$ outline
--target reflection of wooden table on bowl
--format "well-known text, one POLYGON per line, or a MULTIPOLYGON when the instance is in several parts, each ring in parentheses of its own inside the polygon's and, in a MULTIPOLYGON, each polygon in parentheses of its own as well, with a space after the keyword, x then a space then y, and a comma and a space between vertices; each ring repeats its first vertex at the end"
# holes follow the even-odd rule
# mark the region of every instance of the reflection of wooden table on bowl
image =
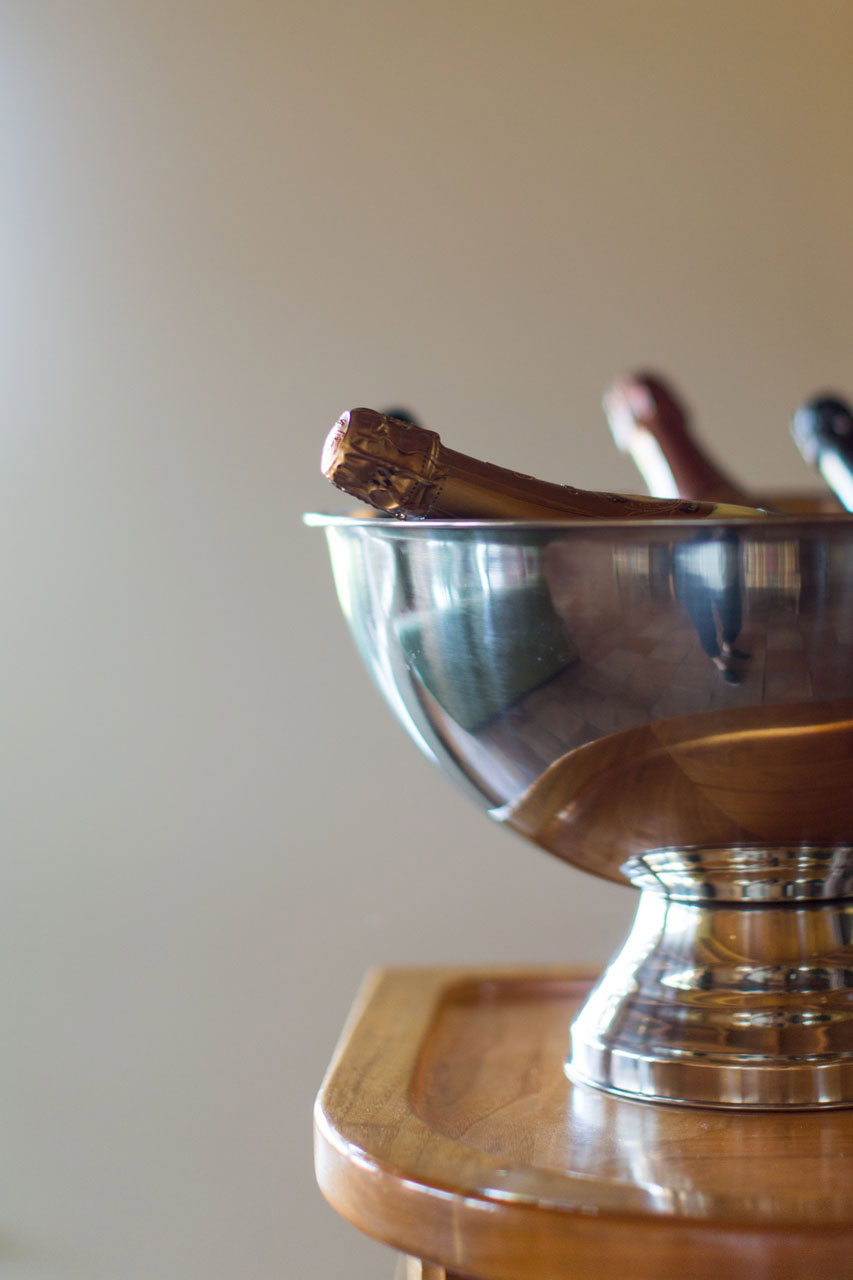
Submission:
POLYGON ((847 1169, 853 1155, 853 1110, 765 1112, 660 1105, 624 1100, 567 1080, 564 1071, 569 1025, 588 995, 591 979, 579 971, 407 969, 375 972, 360 993, 318 1098, 314 1127, 318 1183, 333 1207, 356 1226, 404 1254, 398 1274, 408 1280, 446 1280, 462 1276, 485 1280, 665 1280, 690 1276, 691 1280, 818 1280, 850 1273, 853 1239, 853 1183, 847 1169))

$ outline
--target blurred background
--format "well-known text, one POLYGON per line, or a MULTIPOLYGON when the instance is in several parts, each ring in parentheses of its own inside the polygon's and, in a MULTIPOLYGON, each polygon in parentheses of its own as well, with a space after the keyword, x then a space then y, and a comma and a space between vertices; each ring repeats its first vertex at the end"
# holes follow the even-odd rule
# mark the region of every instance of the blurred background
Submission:
POLYGON ((373 964, 604 962, 625 932, 635 899, 542 855, 486 821, 420 757, 367 682, 338 614, 322 534, 301 527, 302 511, 348 507, 317 471, 323 436, 344 407, 406 405, 458 449, 581 487, 637 490, 632 463, 614 450, 599 399, 616 371, 640 364, 668 373, 693 409, 697 432, 745 485, 816 489, 787 432, 795 404, 825 386, 852 393, 853 6, 842 0, 532 0, 525 7, 496 0, 28 0, 0 5, 0 422, 0 575, 2 603, 0 983, 2 987, 0 1265, 8 1280, 209 1280, 391 1276, 392 1256, 336 1217, 313 1186, 311 1104, 361 976, 373 964))

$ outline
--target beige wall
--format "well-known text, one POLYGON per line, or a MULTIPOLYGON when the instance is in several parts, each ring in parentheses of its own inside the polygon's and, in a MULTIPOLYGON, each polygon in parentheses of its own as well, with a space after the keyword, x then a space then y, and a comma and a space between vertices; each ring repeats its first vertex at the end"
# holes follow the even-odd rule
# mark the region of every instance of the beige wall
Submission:
POLYGON ((785 428, 797 399, 826 383, 853 394, 850 224, 853 7, 844 0, 658 0, 557 2, 272 0, 29 0, 0 9, 2 336, 2 749, 2 1203, 0 1265, 11 1280, 249 1280, 390 1274, 381 1250, 338 1221, 314 1192, 310 1161, 310 1104, 362 971, 375 962, 604 960, 620 938, 634 900, 551 861, 483 821, 404 740, 359 667, 336 609, 321 536, 299 526, 302 509, 344 505, 316 472, 322 435, 348 404, 408 403, 459 449, 590 487, 637 488, 629 462, 613 453, 598 404, 603 384, 624 364, 657 363, 682 385, 705 432, 745 480, 770 486, 810 482, 785 428))

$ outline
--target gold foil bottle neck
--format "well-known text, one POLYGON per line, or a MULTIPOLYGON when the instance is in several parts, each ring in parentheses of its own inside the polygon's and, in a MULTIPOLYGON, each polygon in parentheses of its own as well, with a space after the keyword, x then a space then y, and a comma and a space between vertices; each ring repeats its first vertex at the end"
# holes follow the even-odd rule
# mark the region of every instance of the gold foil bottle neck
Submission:
POLYGON ((442 447, 437 433, 387 416, 367 408, 357 408, 345 412, 325 439, 321 463, 322 473, 337 487, 386 513, 423 517, 429 514, 447 476, 447 467, 442 462, 442 447))
POLYGON ((626 495, 590 492, 532 477, 457 452, 443 445, 437 433, 364 407, 343 414, 326 438, 321 465, 324 474, 336 487, 389 515, 416 518, 506 520, 581 518, 585 519, 756 516, 758 511, 708 502, 633 497, 626 495))

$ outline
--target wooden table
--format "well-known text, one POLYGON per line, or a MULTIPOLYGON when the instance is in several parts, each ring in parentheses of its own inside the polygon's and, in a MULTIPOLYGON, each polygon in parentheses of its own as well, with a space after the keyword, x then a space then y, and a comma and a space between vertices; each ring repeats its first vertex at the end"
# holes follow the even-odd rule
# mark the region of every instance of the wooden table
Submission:
POLYGON ((590 975, 574 971, 438 969, 380 969, 365 980, 317 1100, 314 1124, 318 1184, 333 1207, 357 1227, 403 1253, 398 1275, 406 1280, 450 1280, 458 1275, 493 1280, 668 1280, 818 1280, 853 1275, 853 1110, 775 1113, 663 1106, 621 1100, 569 1082, 563 1072, 571 1020, 590 987, 590 975))

